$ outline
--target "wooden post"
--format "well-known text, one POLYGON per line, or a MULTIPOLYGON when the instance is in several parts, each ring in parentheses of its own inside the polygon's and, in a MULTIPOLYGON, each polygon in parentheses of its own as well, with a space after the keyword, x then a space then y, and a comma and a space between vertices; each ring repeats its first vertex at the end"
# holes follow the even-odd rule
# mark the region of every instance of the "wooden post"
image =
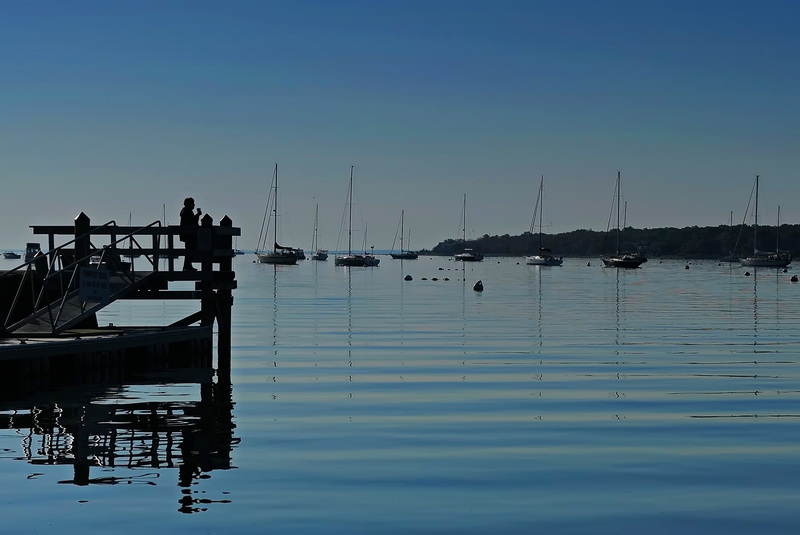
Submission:
POLYGON ((89 234, 90 226, 90 219, 83 211, 74 219, 75 241, 75 261, 80 260, 79 266, 89 266, 90 242, 90 238, 89 234))
POLYGON ((201 325, 213 325, 214 320, 216 313, 216 306, 213 285, 213 261, 212 256, 213 252, 214 236, 213 219, 206 213, 201 219, 198 231, 197 246, 197 259, 201 264, 200 274, 201 308, 201 325))
MULTIPOLYGON (((233 299, 232 292, 229 288, 217 289, 218 319, 218 376, 230 380, 231 364, 231 324, 233 299)), ((226 275, 220 278, 225 281, 232 280, 232 256, 223 256, 219 262, 219 270, 221 274, 231 274, 230 278, 226 275)), ((232 236, 222 233, 215 242, 215 246, 222 251, 230 251, 233 255, 233 243, 232 236)), ((232 221, 226 214, 220 222, 220 227, 232 228, 232 221)))

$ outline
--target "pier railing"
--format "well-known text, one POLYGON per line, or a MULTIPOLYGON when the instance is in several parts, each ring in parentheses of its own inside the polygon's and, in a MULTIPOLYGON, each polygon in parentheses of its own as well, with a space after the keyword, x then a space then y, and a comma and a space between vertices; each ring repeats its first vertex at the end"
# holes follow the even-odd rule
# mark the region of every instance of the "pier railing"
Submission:
MULTIPOLYGON (((6 332, 14 332, 27 327, 39 332, 46 326, 49 333, 57 333, 77 324, 114 300, 110 294, 108 299, 93 299, 88 297, 91 293, 85 291, 81 297, 81 286, 88 288, 88 280, 81 281, 81 277, 91 279, 95 282, 100 279, 88 270, 113 272, 117 293, 131 291, 147 279, 147 275, 133 271, 129 262, 124 261, 119 253, 120 245, 129 244, 126 254, 127 258, 134 258, 132 244, 136 243, 135 236, 152 227, 160 226, 159 220, 114 240, 118 232, 115 222, 111 221, 73 239, 66 243, 33 258, 12 271, 21 270, 22 276, 4 324, 6 332), (20 303, 22 291, 31 290, 32 314, 14 323, 10 322, 20 303), (91 241, 92 234, 106 233, 113 237, 111 243, 98 248, 91 241), (89 252, 75 259, 75 243, 89 237, 89 252)), ((158 271, 158 240, 156 235, 154 255, 146 255, 149 264, 147 272, 158 271)), ((0 276, 11 276, 7 273, 0 276)))
MULTIPOLYGON (((236 287, 231 260, 234 255, 232 237, 241 234, 226 215, 217 227, 206 214, 197 231, 197 251, 191 251, 175 246, 175 238, 188 230, 179 226, 164 226, 158 221, 142 226, 118 226, 114 220, 92 228, 88 216, 82 213, 75 220, 75 226, 32 226, 34 234, 47 234, 49 250, 0 275, 0 316, 3 320, 1 336, 8 336, 18 332, 57 334, 89 320, 88 326, 96 325, 94 313, 116 299, 141 297, 170 299, 199 298, 203 303, 202 310, 177 323, 186 325, 198 320, 205 325, 221 319, 219 301, 232 302, 230 291, 236 287), (175 261, 190 253, 202 269, 186 272, 175 270, 175 261), (170 292, 168 282, 195 280, 195 291, 170 292), (59 236, 74 236, 68 242, 56 246, 59 236), (143 256, 144 260, 135 266, 136 259, 143 256)), ((230 316, 229 306, 223 308, 222 316, 230 316)))

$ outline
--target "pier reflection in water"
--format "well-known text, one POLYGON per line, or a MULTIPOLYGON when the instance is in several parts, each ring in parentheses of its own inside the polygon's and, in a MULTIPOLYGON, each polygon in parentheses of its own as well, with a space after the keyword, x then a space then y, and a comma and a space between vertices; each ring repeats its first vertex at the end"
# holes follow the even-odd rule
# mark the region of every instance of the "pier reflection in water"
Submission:
POLYGON ((57 483, 82 486, 130 484, 178 486, 182 488, 178 506, 180 513, 202 512, 212 503, 229 501, 224 495, 217 498, 198 497, 192 488, 200 479, 208 478, 213 471, 233 469, 232 453, 239 441, 234 435, 232 390, 229 378, 214 377, 214 370, 209 368, 173 369, 144 377, 136 381, 102 388, 96 385, 69 388, 19 401, 5 401, 0 407, 0 428, 20 439, 16 448, 6 435, 0 457, 26 462, 45 472, 56 465, 72 466, 72 476, 57 483))

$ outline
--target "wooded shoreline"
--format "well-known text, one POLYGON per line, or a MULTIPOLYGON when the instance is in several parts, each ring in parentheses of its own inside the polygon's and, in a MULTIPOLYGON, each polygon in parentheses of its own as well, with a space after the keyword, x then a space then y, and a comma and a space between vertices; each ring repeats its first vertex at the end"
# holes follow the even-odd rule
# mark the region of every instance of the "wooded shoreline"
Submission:
MULTIPOLYGON (((641 249, 650 256, 707 259, 720 258, 731 253, 742 256, 753 252, 753 228, 749 225, 701 227, 639 229, 631 227, 624 228, 621 248, 628 250, 641 249)), ((466 246, 487 255, 506 256, 521 256, 533 253, 538 245, 538 238, 529 232, 518 235, 490 236, 486 234, 474 240, 445 239, 429 251, 419 251, 423 254, 440 255, 452 255, 466 246)), ((592 257, 611 252, 616 245, 609 232, 580 229, 565 233, 543 235, 542 244, 556 255, 571 257, 592 257)), ((800 250, 800 225, 781 224, 776 237, 776 226, 758 225, 758 236, 760 249, 773 251, 777 250, 793 252, 800 250)))

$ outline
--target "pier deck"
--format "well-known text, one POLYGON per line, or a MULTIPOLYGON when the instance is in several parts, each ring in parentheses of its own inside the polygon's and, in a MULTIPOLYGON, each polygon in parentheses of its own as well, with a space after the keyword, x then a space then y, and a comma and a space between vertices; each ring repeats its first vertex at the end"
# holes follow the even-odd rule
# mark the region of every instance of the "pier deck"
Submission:
POLYGON ((211 367, 214 325, 217 329, 218 367, 229 369, 232 292, 237 285, 231 262, 234 255, 233 238, 241 233, 226 216, 216 226, 207 214, 197 229, 197 250, 192 252, 176 245, 177 237, 187 231, 179 226, 162 226, 158 221, 142 227, 117 226, 113 221, 93 228, 87 215, 81 213, 73 226, 32 226, 34 233, 46 235, 49 250, 0 275, 0 371, 7 382, 50 383, 53 375, 72 376, 71 369, 96 372, 105 368, 139 369, 170 365, 170 353, 195 355, 188 361, 198 360, 211 367), (162 326, 98 326, 96 312, 121 299, 195 300, 200 303, 197 311, 162 326), (192 255, 197 271, 177 271, 174 266, 186 254, 192 255), (55 244, 64 238, 69 240, 59 246, 55 244))

